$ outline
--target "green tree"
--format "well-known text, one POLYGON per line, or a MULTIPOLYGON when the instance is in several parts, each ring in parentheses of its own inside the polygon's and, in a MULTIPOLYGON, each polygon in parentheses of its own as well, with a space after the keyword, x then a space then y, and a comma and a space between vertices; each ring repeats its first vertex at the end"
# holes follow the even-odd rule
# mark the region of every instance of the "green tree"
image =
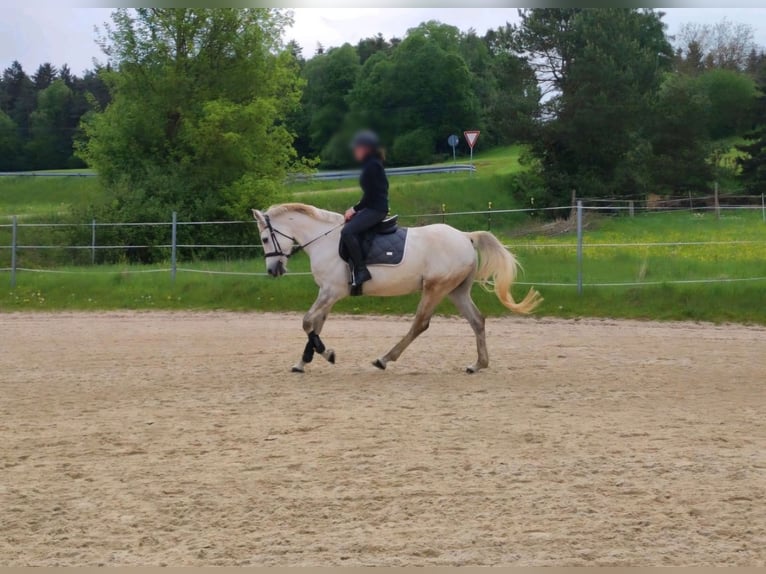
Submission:
POLYGON ((361 68, 358 55, 355 48, 348 43, 340 47, 330 49, 324 53, 316 56, 306 63, 303 73, 306 83, 302 99, 303 110, 305 115, 307 133, 311 151, 315 154, 319 154, 324 164, 331 166, 343 165, 348 159, 347 138, 347 118, 349 111, 348 96, 355 85, 361 68))
POLYGON ((540 123, 532 139, 532 150, 540 161, 549 194, 548 202, 560 204, 568 201, 573 191, 582 196, 600 196, 637 193, 624 176, 627 159, 642 154, 636 150, 647 149, 646 119, 652 110, 652 104, 661 79, 661 69, 665 65, 659 54, 671 57, 672 51, 665 36, 660 14, 650 10, 609 8, 605 9, 535 9, 522 11, 522 22, 517 31, 518 48, 531 56, 531 63, 548 95, 545 111, 549 118, 540 123))
POLYGON ((58 75, 58 70, 50 63, 45 63, 40 65, 35 73, 31 78, 34 84, 35 90, 39 92, 49 87, 56 79, 58 75))
POLYGON ((759 95, 754 105, 754 115, 753 120, 755 127, 744 135, 745 143, 737 146, 738 150, 744 154, 737 160, 741 169, 740 178, 748 191, 752 193, 766 193, 766 74, 762 74, 759 80, 759 95))
POLYGON ((744 73, 727 69, 712 69, 698 76, 697 81, 711 103, 708 126, 710 135, 713 139, 719 139, 739 135, 748 129, 752 116, 752 110, 757 94, 757 90, 754 79, 744 73))
POLYGON ((247 207, 268 205, 281 188, 295 155, 291 145, 293 137, 282 119, 298 104, 299 82, 295 57, 282 49, 281 35, 289 20, 283 11, 268 9, 156 9, 116 10, 100 42, 112 68, 101 72, 113 99, 102 112, 92 114, 84 124, 85 136, 78 153, 97 170, 110 196, 102 211, 105 217, 146 220, 166 219, 171 208, 177 210, 186 218, 242 217, 247 207))
POLYGON ((71 89, 61 80, 56 80, 39 93, 37 107, 30 117, 30 140, 27 145, 27 152, 31 168, 37 169, 67 168, 73 152, 73 127, 70 121, 73 101, 71 89))
POLYGON ((29 118, 35 106, 35 97, 34 84, 18 61, 14 61, 10 67, 5 69, 2 76, 0 96, 0 108, 9 115, 21 131, 22 136, 26 136, 29 124, 29 118))
MULTIPOLYGON (((459 51, 460 33, 455 27, 429 22, 407 32, 407 37, 389 54, 379 51, 368 59, 350 96, 351 108, 355 124, 367 125, 379 131, 383 139, 393 150, 413 150, 411 144, 397 146, 396 138, 406 138, 407 142, 431 143, 418 157, 431 156, 438 151, 447 152, 446 136, 479 123, 479 108, 477 99, 473 91, 471 73, 459 51)), ((392 160, 399 163, 409 163, 413 158, 409 151, 406 157, 392 153, 392 160)))
POLYGON ((357 43, 356 49, 359 56, 359 61, 362 65, 373 55, 378 52, 384 51, 388 51, 393 47, 380 33, 375 36, 362 39, 357 43))
POLYGON ((487 65, 478 71, 469 62, 473 75, 482 77, 485 87, 478 96, 481 104, 483 137, 491 144, 505 145, 521 140, 529 139, 533 125, 539 111, 539 104, 542 94, 533 70, 524 59, 515 53, 513 29, 507 26, 496 30, 489 30, 482 40, 488 56, 487 65))
POLYGON ((11 118, 0 109, 0 171, 11 171, 19 169, 18 156, 21 144, 18 132, 18 128, 11 118))
MULTIPOLYGON (((669 73, 660 90, 650 118, 651 131, 650 140, 652 153, 641 158, 643 168, 650 176, 647 187, 640 187, 638 191, 670 194, 688 191, 696 192, 705 191, 713 177, 712 166, 708 160, 710 148, 709 125, 714 109, 705 87, 690 76, 669 73)), ((636 165, 632 173, 641 173, 641 169, 636 165)))

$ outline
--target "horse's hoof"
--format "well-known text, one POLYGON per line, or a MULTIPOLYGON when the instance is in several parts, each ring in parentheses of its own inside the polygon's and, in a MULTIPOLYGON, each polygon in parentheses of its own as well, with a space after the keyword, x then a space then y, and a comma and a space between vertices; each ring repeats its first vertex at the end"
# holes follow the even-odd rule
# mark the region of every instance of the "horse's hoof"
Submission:
POLYGON ((303 373, 305 372, 303 368, 297 366, 293 366, 291 370, 291 372, 296 373, 303 373))
POLYGON ((470 366, 466 368, 466 373, 471 374, 475 374, 479 370, 472 366, 470 366))
POLYGON ((381 370, 385 370, 386 369, 386 365, 379 359, 376 359, 372 364, 377 368, 381 370))
POLYGON ((334 351, 330 351, 327 357, 327 361, 331 364, 335 364, 336 358, 335 352, 334 351))

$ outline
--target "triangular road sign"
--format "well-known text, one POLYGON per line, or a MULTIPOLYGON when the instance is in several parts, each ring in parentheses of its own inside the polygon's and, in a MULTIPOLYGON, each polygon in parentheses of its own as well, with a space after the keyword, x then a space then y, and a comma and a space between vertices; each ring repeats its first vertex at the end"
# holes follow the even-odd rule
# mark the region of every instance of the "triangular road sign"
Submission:
POLYGON ((471 130, 469 131, 464 131, 464 135, 467 142, 470 148, 473 149, 480 134, 480 131, 476 130, 471 130))

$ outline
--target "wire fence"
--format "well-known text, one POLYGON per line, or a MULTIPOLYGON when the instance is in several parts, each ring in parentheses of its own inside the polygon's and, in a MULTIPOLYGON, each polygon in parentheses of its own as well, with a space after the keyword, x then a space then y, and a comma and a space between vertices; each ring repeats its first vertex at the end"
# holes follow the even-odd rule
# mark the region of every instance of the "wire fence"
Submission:
MULTIPOLYGON (((175 211, 168 222, 99 222, 47 223, 35 222, 25 223, 14 215, 8 223, 0 223, 0 230, 10 231, 8 244, 0 244, 0 255, 10 252, 10 256, 3 259, 8 265, 0 268, 0 273, 8 273, 10 286, 15 288, 19 273, 67 275, 114 274, 115 269, 107 269, 97 264, 97 253, 110 250, 128 252, 132 250, 162 249, 169 251, 169 265, 154 267, 131 265, 118 271, 122 274, 169 274, 172 281, 180 273, 216 276, 266 277, 266 272, 201 269, 179 264, 179 250, 237 250, 244 256, 262 254, 263 246, 252 241, 238 243, 192 242, 178 240, 178 228, 196 228, 238 225, 249 226, 248 238, 257 238, 253 221, 179 221, 175 211), (86 244, 20 242, 19 231, 45 229, 83 228, 90 231, 90 242, 86 244), (59 268, 25 264, 26 253, 53 250, 91 253, 89 264, 71 268, 59 268), (165 241, 155 242, 102 244, 98 241, 101 229, 157 228, 166 235, 165 241)), ((667 285, 713 284, 766 282, 766 276, 726 277, 656 280, 586 282, 584 276, 585 251, 607 249, 736 246, 763 245, 766 261, 766 239, 691 241, 587 242, 584 221, 587 212, 617 214, 635 217, 639 212, 666 213, 685 211, 696 213, 714 212, 719 218, 722 213, 744 210, 759 211, 766 225, 766 197, 758 196, 759 201, 741 205, 722 205, 716 196, 713 206, 702 203, 687 205, 638 205, 632 200, 613 200, 608 203, 602 200, 587 200, 592 203, 586 206, 583 199, 574 205, 538 208, 494 209, 491 202, 486 210, 448 212, 445 205, 439 212, 401 215, 401 219, 429 223, 440 220, 446 223, 454 218, 466 216, 485 219, 487 229, 492 230, 493 219, 503 215, 548 212, 561 213, 564 219, 572 223, 575 242, 547 242, 511 241, 505 245, 510 249, 574 249, 576 253, 576 281, 519 281, 518 285, 527 285, 576 288, 581 295, 585 287, 629 287, 667 285)), ((310 272, 292 272, 288 276, 308 276, 310 272)))

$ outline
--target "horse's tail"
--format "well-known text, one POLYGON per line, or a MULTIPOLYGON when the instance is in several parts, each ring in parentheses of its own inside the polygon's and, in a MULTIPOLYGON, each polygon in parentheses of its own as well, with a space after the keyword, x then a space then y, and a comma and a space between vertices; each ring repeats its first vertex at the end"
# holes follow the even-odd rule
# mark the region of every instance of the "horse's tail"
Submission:
POLYGON ((543 300, 540 294, 532 287, 528 293, 521 302, 515 302, 510 291, 511 286, 515 280, 520 265, 516 259, 501 243, 493 234, 484 231, 466 233, 479 253, 479 263, 476 278, 485 289, 494 291, 501 303, 513 312, 521 314, 527 314, 533 311, 543 300))

